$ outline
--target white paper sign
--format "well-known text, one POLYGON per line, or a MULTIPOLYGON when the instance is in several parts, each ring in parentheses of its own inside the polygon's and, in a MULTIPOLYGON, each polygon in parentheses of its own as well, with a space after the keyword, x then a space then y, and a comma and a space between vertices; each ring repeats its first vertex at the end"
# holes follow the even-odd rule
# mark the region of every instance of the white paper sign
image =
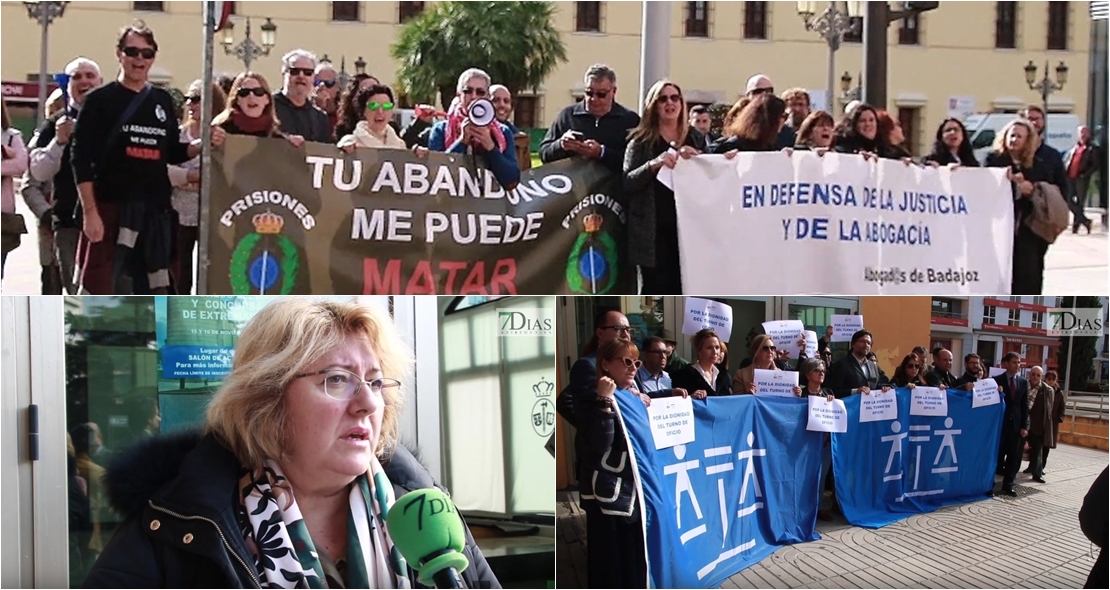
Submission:
POLYGON ((924 416, 947 416, 947 392, 938 388, 932 387, 917 386, 911 392, 911 415, 924 416))
POLYGON ((998 367, 989 367, 988 377, 993 380, 993 377, 1004 374, 1006 373, 1006 369, 998 367))
POLYGON ((651 404, 646 408, 655 445, 656 450, 666 449, 681 444, 686 444, 695 441, 694 421, 692 405, 692 398, 684 398, 678 396, 653 399, 651 404))
POLYGON ((811 431, 843 433, 847 431, 848 421, 846 409, 843 400, 836 399, 830 402, 823 396, 808 395, 809 408, 807 430, 811 431))
POLYGON ((765 333, 772 338, 778 350, 784 350, 788 352, 791 359, 797 359, 799 356, 799 345, 804 336, 804 324, 799 320, 778 320, 774 321, 763 322, 762 325, 765 333))
POLYGON ((815 331, 807 331, 804 332, 806 341, 805 352, 807 358, 817 358, 817 353, 818 337, 815 331))
POLYGON ((729 305, 702 298, 692 297, 685 297, 685 312, 682 333, 686 335, 692 335, 703 329, 714 329, 722 342, 728 342, 732 329, 732 310, 729 305))
POLYGON ((755 395, 764 395, 788 397, 796 397, 792 389, 798 385, 799 372, 793 371, 787 371, 754 369, 754 379, 756 387, 755 395))
POLYGON ((863 315, 855 315, 832 314, 830 317, 830 321, 833 328, 833 333, 830 342, 850 342, 853 334, 863 328, 863 315))
POLYGON ((898 409, 895 389, 891 389, 885 392, 877 389, 866 395, 860 394, 860 423, 867 422, 891 420, 898 419, 898 409))
POLYGON ((972 408, 984 407, 1000 403, 1000 393, 998 384, 992 379, 984 379, 977 381, 974 384, 972 408))
POLYGON ((1011 283, 1014 223, 1011 186, 1003 168, 937 168, 906 165, 896 160, 865 161, 858 155, 829 153, 820 158, 814 152, 796 151, 789 156, 780 152, 740 152, 732 161, 719 154, 682 160, 673 171, 683 292, 736 296, 772 293, 882 295, 1008 295, 1011 283), (752 258, 764 252, 774 252, 774 264, 752 265, 752 258), (741 268, 745 272, 721 272, 741 268))
POLYGON ((975 96, 963 96, 953 95, 949 97, 947 107, 947 116, 951 118, 956 118, 962 121, 968 116, 975 113, 975 96))
MULTIPOLYGON (((658 182, 667 188, 673 190, 673 169, 664 166, 658 170, 656 178, 658 182)), ((672 148, 668 151, 678 157, 678 152, 672 148)))

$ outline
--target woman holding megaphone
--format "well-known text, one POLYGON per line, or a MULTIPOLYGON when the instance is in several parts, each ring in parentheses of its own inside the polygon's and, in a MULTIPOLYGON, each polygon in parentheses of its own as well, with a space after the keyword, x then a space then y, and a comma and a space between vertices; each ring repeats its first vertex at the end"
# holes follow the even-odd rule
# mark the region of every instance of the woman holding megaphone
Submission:
POLYGON ((480 158, 505 190, 512 190, 520 182, 520 171, 516 160, 514 140, 509 129, 495 120, 496 112, 489 98, 490 76, 480 69, 472 68, 463 72, 458 79, 456 96, 447 112, 447 119, 433 125, 427 146, 433 151, 461 154, 472 154, 480 158))
MULTIPOLYGON (((111 504, 126 519, 83 582, 86 588, 192 588, 411 588, 417 581, 415 570, 427 564, 405 562, 386 525, 391 511, 405 508, 394 501, 409 491, 438 487, 430 474, 399 441, 399 423, 404 401, 403 379, 411 375, 415 360, 386 313, 356 302, 282 298, 268 304, 246 324, 236 345, 232 368, 207 408, 205 430, 149 439, 116 455, 105 477, 111 504)), ((501 588, 469 531, 463 526, 461 583, 470 588, 501 588)), ((422 532, 406 531, 404 543, 422 532)))

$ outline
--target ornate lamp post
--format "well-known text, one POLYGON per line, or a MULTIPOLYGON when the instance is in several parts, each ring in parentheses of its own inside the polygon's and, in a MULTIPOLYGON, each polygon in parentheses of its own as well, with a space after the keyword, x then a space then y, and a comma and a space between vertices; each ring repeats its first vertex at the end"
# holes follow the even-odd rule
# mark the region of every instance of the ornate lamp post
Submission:
POLYGON ((272 22, 271 18, 267 17, 264 24, 260 27, 261 31, 261 46, 251 38, 251 22, 249 16, 246 20, 245 38, 239 44, 235 44, 233 23, 229 21, 222 30, 223 35, 221 42, 226 55, 233 56, 243 62, 246 70, 250 70, 251 63, 262 57, 268 56, 276 43, 276 37, 277 25, 272 22))
POLYGON ((862 1, 851 1, 845 2, 845 8, 841 9, 839 2, 829 1, 823 11, 817 13, 817 1, 797 1, 797 12, 804 22, 807 30, 815 32, 828 43, 827 83, 826 88, 830 112, 834 109, 835 99, 835 55, 845 35, 857 29, 857 21, 852 20, 862 15, 862 1))
POLYGON ((41 117, 45 119, 45 107, 47 96, 47 87, 49 75, 48 70, 48 48, 49 28, 53 21, 62 17, 69 2, 65 1, 25 1, 24 4, 29 17, 39 23, 41 27, 40 66, 38 78, 39 89, 38 104, 38 111, 41 117))
POLYGON ((1048 99, 1051 95, 1062 90, 1067 82, 1069 68, 1062 60, 1055 69, 1056 81, 1052 81, 1049 76, 1049 63, 1046 61, 1042 79, 1037 80, 1038 67, 1030 60, 1024 68, 1025 79, 1029 88, 1038 92, 1041 97, 1043 110, 1046 114, 1046 129, 1047 127, 1048 99))

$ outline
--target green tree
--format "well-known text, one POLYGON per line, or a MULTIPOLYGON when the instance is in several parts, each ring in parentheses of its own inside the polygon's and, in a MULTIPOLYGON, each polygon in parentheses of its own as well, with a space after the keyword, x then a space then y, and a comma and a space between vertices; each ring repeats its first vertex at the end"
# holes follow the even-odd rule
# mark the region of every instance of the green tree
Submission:
MULTIPOLYGON (((1058 350, 1057 365, 1060 369, 1059 382, 1062 387, 1066 382, 1069 389, 1075 391, 1085 390, 1094 370, 1094 360, 1097 355, 1096 343, 1097 337, 1066 337, 1061 337, 1061 345, 1058 350), (1069 366, 1068 360, 1069 348, 1071 352, 1071 361, 1069 366)), ((1096 296, 1062 297, 1059 307, 1063 309, 1078 308, 1101 308, 1100 298, 1096 296)))
POLYGON ((455 95, 457 78, 466 68, 475 67, 485 70, 496 83, 504 85, 515 95, 522 90, 538 87, 560 63, 567 61, 565 46, 553 22, 554 2, 466 2, 452 1, 432 3, 424 12, 404 23, 397 41, 391 48, 391 56, 399 62, 397 78, 407 94, 418 100, 430 100, 438 93, 445 109, 455 95))

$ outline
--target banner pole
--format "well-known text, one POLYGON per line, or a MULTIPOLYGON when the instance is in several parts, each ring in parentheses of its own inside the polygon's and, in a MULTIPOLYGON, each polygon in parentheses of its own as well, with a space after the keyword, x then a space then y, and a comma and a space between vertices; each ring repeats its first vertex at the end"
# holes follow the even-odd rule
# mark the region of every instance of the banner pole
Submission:
POLYGON ((208 241, 210 237, 210 211, 211 167, 212 156, 211 151, 211 107, 213 98, 212 85, 214 79, 213 64, 214 54, 213 50, 216 19, 215 10, 215 2, 205 1, 203 5, 203 56, 201 118, 201 168, 199 198, 199 228, 197 258, 197 270, 196 291, 198 295, 208 294, 208 241))

